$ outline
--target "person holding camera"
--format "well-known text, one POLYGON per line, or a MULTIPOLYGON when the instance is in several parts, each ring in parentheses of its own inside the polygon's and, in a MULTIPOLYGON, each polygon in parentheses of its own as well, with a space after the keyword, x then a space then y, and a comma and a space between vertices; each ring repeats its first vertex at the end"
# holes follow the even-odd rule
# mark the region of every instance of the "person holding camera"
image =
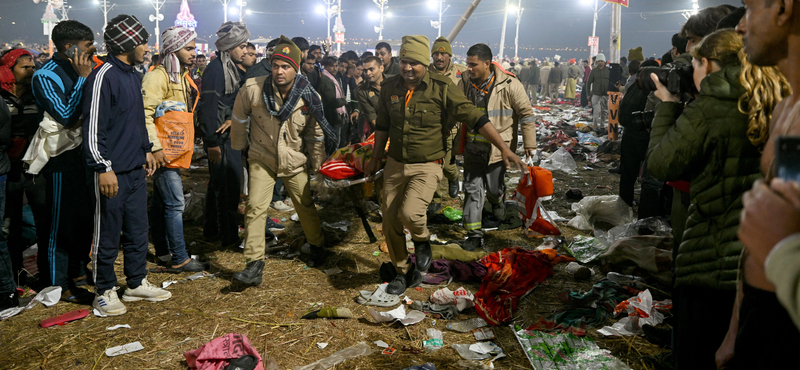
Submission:
POLYGON ((673 294, 675 321, 673 339, 673 352, 677 368, 715 368, 715 351, 723 341, 729 325, 728 315, 697 315, 706 310, 709 302, 714 302, 716 312, 732 311, 736 292, 738 263, 742 245, 736 234, 742 209, 742 196, 760 176, 760 151, 748 139, 748 116, 739 111, 739 98, 747 92, 738 78, 742 68, 738 55, 743 46, 742 38, 730 29, 713 32, 707 36, 691 51, 694 83, 699 93, 696 99, 683 108, 680 98, 668 90, 655 74, 649 75, 656 86, 656 95, 662 102, 656 108, 650 139, 647 170, 655 177, 665 181, 689 180, 691 202, 682 241, 679 246, 675 263, 675 284, 673 294))

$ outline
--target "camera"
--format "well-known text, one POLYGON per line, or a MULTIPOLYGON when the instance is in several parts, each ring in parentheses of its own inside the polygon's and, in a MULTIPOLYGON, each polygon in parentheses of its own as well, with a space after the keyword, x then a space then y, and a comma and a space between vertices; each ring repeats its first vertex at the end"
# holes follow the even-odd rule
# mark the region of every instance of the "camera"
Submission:
POLYGON ((694 94, 695 90, 693 75, 693 67, 690 65, 669 65, 662 67, 644 67, 639 70, 636 81, 638 87, 644 91, 655 91, 657 88, 650 75, 655 73, 661 84, 665 86, 672 94, 680 95, 682 97, 686 94, 694 94))
POLYGON ((639 127, 648 130, 650 129, 655 115, 655 110, 649 110, 647 111, 638 111, 632 113, 633 123, 635 127, 639 127))

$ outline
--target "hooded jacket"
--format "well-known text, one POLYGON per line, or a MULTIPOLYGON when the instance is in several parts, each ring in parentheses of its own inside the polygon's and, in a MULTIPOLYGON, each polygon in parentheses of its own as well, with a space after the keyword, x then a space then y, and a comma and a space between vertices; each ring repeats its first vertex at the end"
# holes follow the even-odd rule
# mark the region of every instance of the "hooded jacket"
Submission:
POLYGON ((736 284, 738 260, 743 246, 737 236, 743 195, 760 176, 760 153, 747 137, 748 117, 738 111, 738 99, 745 91, 738 79, 742 66, 734 64, 710 74, 702 81, 699 98, 687 105, 681 115, 679 103, 663 102, 657 105, 648 152, 648 171, 659 180, 690 180, 690 203, 686 225, 675 262, 676 286, 689 286, 734 291, 736 284))
POLYGON ((133 66, 124 63, 113 55, 109 55, 106 63, 92 72, 86 80, 84 90, 83 111, 87 113, 82 125, 84 156, 87 167, 98 174, 113 171, 117 173, 128 172, 141 167, 146 163, 146 154, 150 153, 152 145, 148 137, 145 125, 145 112, 143 103, 141 82, 133 66))
MULTIPOLYGON (((508 146, 513 138, 513 128, 520 123, 525 149, 535 149, 537 145, 535 119, 530 100, 521 82, 514 77, 499 70, 493 63, 490 67, 491 71, 495 73, 496 79, 490 92, 486 112, 489 119, 508 146)), ((462 80, 457 84, 466 96, 471 83, 471 77, 468 70, 462 74, 462 80)), ((489 165, 503 160, 500 149, 492 145, 492 151, 490 155, 489 165)))

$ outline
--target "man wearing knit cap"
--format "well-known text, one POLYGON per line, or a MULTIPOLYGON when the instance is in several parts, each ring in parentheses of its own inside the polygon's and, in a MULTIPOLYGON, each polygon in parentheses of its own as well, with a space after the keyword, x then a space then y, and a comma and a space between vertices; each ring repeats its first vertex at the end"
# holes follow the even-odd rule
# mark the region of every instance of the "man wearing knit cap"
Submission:
POLYGON ((244 72, 235 65, 242 62, 250 34, 243 23, 229 21, 222 24, 217 33, 218 39, 215 43, 217 50, 215 59, 210 62, 203 75, 201 96, 197 110, 199 128, 203 137, 204 147, 208 155, 210 178, 206 198, 204 233, 205 238, 219 238, 223 247, 239 244, 237 216, 242 177, 242 164, 240 151, 232 148, 228 129, 231 124, 231 112, 244 72))
POLYGON ((586 90, 590 99, 591 99, 593 120, 592 121, 594 131, 597 132, 605 126, 605 119, 608 114, 608 98, 607 94, 609 85, 609 69, 606 65, 605 54, 601 53, 596 55, 596 67, 592 69, 586 82, 586 90))
POLYGON ((577 80, 581 73, 581 69, 576 65, 576 59, 570 59, 568 69, 568 76, 566 81, 565 94, 564 93, 565 99, 572 101, 576 98, 576 94, 577 80))
MULTIPOLYGON (((450 43, 443 35, 435 40, 431 49, 431 57, 433 62, 428 68, 430 72, 441 74, 450 79, 456 84, 461 80, 462 73, 468 69, 464 66, 452 63, 452 47, 450 43)), ((443 170, 444 176, 448 181, 448 193, 451 198, 455 198, 459 191, 459 185, 458 180, 459 174, 455 161, 453 151, 454 142, 457 136, 457 128, 454 121, 447 124, 452 127, 447 140, 447 148, 443 170)), ((438 211, 441 207, 442 197, 437 187, 432 203, 430 207, 432 211, 438 211)))
MULTIPOLYGON (((162 63, 144 76, 142 83, 146 125, 149 139, 153 146, 152 151, 158 167, 153 177, 153 194, 150 221, 152 239, 157 256, 161 262, 170 264, 171 272, 196 272, 204 270, 202 264, 188 255, 184 238, 183 226, 184 197, 179 165, 170 162, 165 154, 166 150, 180 145, 180 143, 163 142, 159 139, 158 132, 166 132, 165 121, 159 120, 157 129, 155 120, 161 105, 173 104, 180 107, 174 109, 194 114, 196 96, 198 92, 189 74, 189 68, 196 53, 195 46, 196 32, 184 27, 175 26, 167 29, 161 35, 161 49, 162 63)), ((178 140, 193 142, 193 135, 178 140)), ((191 157, 192 150, 182 155, 191 157)), ((163 139, 171 140, 171 135, 163 139)))
POLYGON ((388 139, 390 143, 384 176, 384 193, 382 198, 383 228, 391 259, 397 274, 396 278, 388 284, 386 291, 390 294, 402 294, 407 288, 419 285, 422 280, 421 271, 427 271, 432 261, 426 213, 426 209, 442 176, 443 160, 447 150, 447 115, 464 124, 471 130, 477 130, 491 143, 501 149, 502 157, 506 163, 514 162, 523 172, 526 166, 508 147, 491 124, 488 117, 475 107, 449 78, 429 72, 427 68, 430 62, 429 41, 426 36, 403 36, 400 54, 400 75, 387 78, 380 91, 373 157, 365 170, 365 176, 370 176, 380 169, 384 159, 384 149, 388 139), (416 254, 416 266, 408 259, 404 231, 405 226, 410 232, 416 254))
POLYGON ((114 268, 121 244, 124 256, 124 271, 127 287, 122 297, 127 302, 143 300, 154 302, 170 299, 172 293, 147 282, 146 258, 148 249, 147 186, 145 175, 152 175, 157 166, 151 151, 153 145, 148 137, 145 121, 141 82, 133 65, 143 63, 147 47, 148 32, 134 16, 118 15, 107 24, 104 37, 109 53, 107 62, 92 72, 87 79, 83 104, 85 116, 82 126, 85 162, 93 177, 94 202, 95 210, 92 257, 96 296, 92 306, 103 316, 123 315, 127 309, 119 300, 116 290, 117 279, 114 268))
POLYGON ((643 62, 645 59, 643 55, 643 50, 641 46, 640 47, 629 49, 627 58, 629 62, 636 61, 643 62))
POLYGON ((247 79, 237 97, 233 108, 231 136, 232 146, 235 150, 247 150, 249 166, 248 196, 245 214, 245 227, 246 231, 244 253, 248 261, 244 270, 233 275, 235 281, 244 285, 257 285, 261 283, 265 251, 265 226, 276 180, 282 179, 297 212, 307 243, 301 250, 307 250, 311 255, 307 263, 309 267, 320 267, 325 261, 326 254, 319 216, 313 203, 309 181, 309 172, 315 172, 325 158, 325 146, 334 147, 337 141, 336 135, 325 119, 321 100, 307 79, 297 71, 302 60, 300 49, 288 38, 282 36, 270 60, 273 74, 247 79))

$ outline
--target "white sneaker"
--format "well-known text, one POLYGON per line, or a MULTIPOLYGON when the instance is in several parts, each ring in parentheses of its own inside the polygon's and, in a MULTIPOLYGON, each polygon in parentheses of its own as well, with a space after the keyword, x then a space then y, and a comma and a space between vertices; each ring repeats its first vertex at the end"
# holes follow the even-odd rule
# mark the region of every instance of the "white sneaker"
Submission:
POLYGON ((154 302, 164 301, 172 297, 171 292, 151 284, 144 278, 140 286, 134 289, 126 289, 121 300, 128 302, 143 300, 154 302))
POLYGON ((118 288, 117 286, 112 289, 107 290, 101 295, 96 295, 92 305, 94 309, 98 310, 102 316, 118 316, 126 313, 127 310, 124 304, 120 302, 117 292, 118 288))
POLYGON ((271 203, 271 208, 272 208, 280 212, 289 212, 294 210, 293 208, 289 206, 283 201, 276 201, 271 203))

